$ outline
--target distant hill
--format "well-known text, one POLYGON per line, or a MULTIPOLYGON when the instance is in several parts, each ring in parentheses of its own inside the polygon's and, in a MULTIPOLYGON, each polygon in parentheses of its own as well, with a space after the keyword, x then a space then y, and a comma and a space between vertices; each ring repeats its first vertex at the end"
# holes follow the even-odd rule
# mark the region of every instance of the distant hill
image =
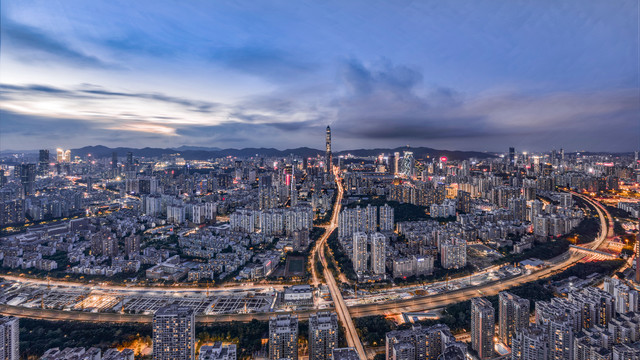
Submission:
MULTIPOLYGON (((240 158, 256 156, 273 157, 285 157, 291 155, 306 157, 313 157, 324 154, 324 151, 307 147, 303 147, 292 149, 279 150, 274 148, 262 148, 226 149, 199 147, 183 146, 176 148, 152 148, 148 147, 139 149, 126 147, 109 148, 101 145, 72 149, 71 150, 73 156, 85 156, 89 154, 97 158, 110 157, 114 151, 122 158, 130 151, 137 157, 159 157, 165 154, 171 154, 178 153, 187 160, 201 160, 219 157, 231 156, 240 158)), ((399 147, 397 148, 357 149, 337 152, 333 155, 344 155, 349 154, 362 157, 375 156, 382 153, 387 154, 406 151, 412 151, 416 158, 436 157, 445 156, 452 160, 459 160, 471 158, 477 158, 482 159, 496 157, 490 153, 471 151, 460 151, 440 150, 424 147, 399 147)))
POLYGON ((463 151, 441 150, 425 147, 407 147, 401 147, 390 149, 386 148, 366 149, 362 149, 343 151, 336 153, 339 155, 343 155, 350 154, 361 157, 374 156, 378 155, 382 153, 387 154, 398 152, 402 155, 404 151, 412 151, 415 158, 422 158, 431 157, 429 158, 446 156, 449 160, 460 160, 472 158, 484 159, 496 157, 496 155, 491 153, 472 151, 463 151))

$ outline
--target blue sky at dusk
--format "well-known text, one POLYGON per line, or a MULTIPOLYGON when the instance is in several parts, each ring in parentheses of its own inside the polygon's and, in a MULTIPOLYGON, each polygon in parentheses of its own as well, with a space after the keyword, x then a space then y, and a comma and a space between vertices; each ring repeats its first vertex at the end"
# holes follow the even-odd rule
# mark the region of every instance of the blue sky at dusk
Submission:
POLYGON ((532 151, 554 148, 623 151, 637 150, 640 139, 639 0, 357 1, 136 1, 6 0, 1 2, 0 85, 0 149, 29 149, 93 145, 151 147, 190 145, 229 147, 323 148, 324 126, 331 124, 335 149, 367 148, 409 145, 448 149, 502 151, 507 146, 532 151))

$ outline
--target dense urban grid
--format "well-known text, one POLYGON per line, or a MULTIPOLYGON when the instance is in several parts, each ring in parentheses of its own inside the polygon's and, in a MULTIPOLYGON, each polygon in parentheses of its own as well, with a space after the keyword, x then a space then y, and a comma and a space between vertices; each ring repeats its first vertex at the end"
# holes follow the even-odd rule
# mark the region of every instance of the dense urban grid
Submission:
POLYGON ((212 359, 247 357, 277 359, 362 359, 380 357, 397 360, 438 359, 636 359, 640 358, 640 319, 638 292, 640 277, 637 234, 640 200, 638 154, 565 153, 564 149, 531 154, 510 148, 505 154, 444 152, 422 148, 393 149, 384 153, 361 151, 331 153, 331 128, 326 128, 326 152, 295 149, 284 155, 228 155, 196 160, 169 149, 158 156, 136 155, 134 150, 91 153, 84 149, 15 154, 3 157, 0 172, 0 255, 2 280, 0 284, 0 358, 14 360, 30 351, 18 345, 29 342, 18 318, 103 323, 131 323, 151 327, 151 339, 132 334, 135 346, 114 341, 111 348, 92 346, 59 346, 28 356, 43 359, 132 359, 151 355, 155 359, 212 359), (205 339, 196 326, 230 321, 266 324, 253 345, 213 333, 205 339))

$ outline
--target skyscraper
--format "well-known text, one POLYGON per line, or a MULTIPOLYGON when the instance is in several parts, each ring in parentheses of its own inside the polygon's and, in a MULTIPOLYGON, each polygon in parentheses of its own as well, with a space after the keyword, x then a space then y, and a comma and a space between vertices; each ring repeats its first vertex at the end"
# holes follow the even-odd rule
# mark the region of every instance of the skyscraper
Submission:
POLYGON ((371 235, 371 269, 374 274, 379 275, 385 275, 386 249, 386 236, 378 232, 377 232, 372 234, 371 235))
POLYGON ((335 312, 323 311, 311 315, 309 319, 309 360, 328 360, 332 359, 332 353, 338 344, 338 324, 337 315, 335 312))
POLYGON ((111 165, 113 176, 114 177, 116 177, 118 174, 118 156, 117 152, 113 152, 112 155, 112 160, 111 165))
POLYGON ((325 165, 325 172, 331 172, 332 161, 331 142, 331 131, 330 126, 327 126, 326 131, 326 144, 325 165))
POLYGON ((134 170, 133 161, 133 156, 132 152, 127 152, 126 157, 126 171, 132 171, 134 170))
POLYGON ((387 204, 379 207, 379 212, 380 222, 379 220, 380 231, 384 233, 389 232, 394 232, 394 209, 387 204))
POLYGON ((276 360, 283 359, 298 360, 298 318, 294 315, 278 315, 269 319, 269 360, 276 360))
POLYGON ((367 234, 363 232, 354 232, 353 235, 353 255, 352 260, 355 273, 362 273, 366 272, 368 263, 367 240, 367 234))
POLYGON ((20 164, 20 178, 24 191, 24 196, 33 195, 34 191, 34 185, 36 174, 36 164, 20 164))
POLYGON ((483 298, 473 298, 471 301, 471 337, 472 347, 478 354, 480 359, 492 358, 494 344, 493 339, 495 332, 495 312, 493 307, 487 299, 483 298))
POLYGON ((0 359, 5 360, 19 360, 19 322, 18 318, 12 317, 0 317, 0 359))
POLYGON ((64 150, 60 148, 57 148, 56 151, 56 161, 57 163, 61 163, 64 162, 64 150))
POLYGON ((412 151, 404 151, 404 153, 399 171, 401 174, 407 177, 411 177, 414 175, 415 169, 415 159, 412 151))
POLYGON ((195 314, 193 309, 176 305, 170 305, 157 310, 153 318, 153 360, 195 360, 195 314))
POLYGON ((515 149, 512 147, 509 148, 508 160, 508 164, 510 168, 513 168, 515 164, 515 149))
POLYGON ((38 172, 42 175, 46 175, 48 171, 49 164, 50 158, 48 149, 43 149, 39 151, 39 159, 38 172))
POLYGON ((505 291, 499 293, 499 339, 504 345, 511 346, 512 339, 516 333, 526 327, 529 323, 530 303, 528 299, 524 299, 505 291))

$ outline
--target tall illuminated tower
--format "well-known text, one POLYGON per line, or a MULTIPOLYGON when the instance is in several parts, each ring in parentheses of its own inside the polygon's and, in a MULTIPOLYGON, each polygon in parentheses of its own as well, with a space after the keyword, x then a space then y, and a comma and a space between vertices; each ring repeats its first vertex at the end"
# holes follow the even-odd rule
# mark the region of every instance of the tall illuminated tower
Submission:
POLYGON ((330 126, 327 126, 326 131, 326 146, 325 165, 325 169, 326 173, 331 171, 332 162, 331 141, 331 131, 330 126))

